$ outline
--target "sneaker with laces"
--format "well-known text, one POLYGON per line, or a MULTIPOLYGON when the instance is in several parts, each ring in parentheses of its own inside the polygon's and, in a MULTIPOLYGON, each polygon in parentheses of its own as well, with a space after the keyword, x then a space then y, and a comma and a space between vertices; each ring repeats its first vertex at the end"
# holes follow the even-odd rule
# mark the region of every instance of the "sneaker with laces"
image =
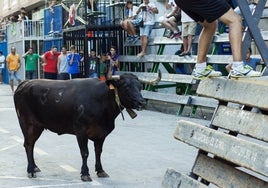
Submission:
POLYGON ((245 66, 239 69, 233 68, 230 73, 230 76, 235 78, 244 77, 258 77, 262 76, 262 73, 257 71, 254 71, 253 68, 247 65, 245 65, 245 66))
POLYGON ((194 79, 199 80, 204 79, 202 78, 213 77, 218 77, 222 76, 222 73, 219 71, 217 71, 213 70, 213 67, 209 65, 208 65, 205 70, 204 70, 201 72, 197 72, 195 68, 193 72, 194 79))

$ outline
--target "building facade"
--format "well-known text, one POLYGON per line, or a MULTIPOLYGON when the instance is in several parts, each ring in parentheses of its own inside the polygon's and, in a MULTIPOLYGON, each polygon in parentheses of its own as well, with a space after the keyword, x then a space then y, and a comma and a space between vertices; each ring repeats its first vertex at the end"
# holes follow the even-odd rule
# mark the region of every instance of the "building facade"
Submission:
POLYGON ((0 17, 4 18, 9 16, 18 14, 21 8, 21 7, 25 7, 28 14, 31 14, 45 7, 46 1, 42 0, 1 0, 0 3, 0 17))

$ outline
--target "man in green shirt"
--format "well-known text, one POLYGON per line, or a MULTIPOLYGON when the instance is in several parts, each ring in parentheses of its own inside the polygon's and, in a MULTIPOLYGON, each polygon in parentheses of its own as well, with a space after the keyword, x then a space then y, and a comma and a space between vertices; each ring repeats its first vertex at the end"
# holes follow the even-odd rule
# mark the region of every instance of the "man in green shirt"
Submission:
POLYGON ((30 47, 26 53, 22 56, 25 60, 25 67, 26 75, 26 79, 36 79, 37 77, 37 69, 38 61, 40 57, 38 54, 34 53, 33 54, 33 49, 30 47))

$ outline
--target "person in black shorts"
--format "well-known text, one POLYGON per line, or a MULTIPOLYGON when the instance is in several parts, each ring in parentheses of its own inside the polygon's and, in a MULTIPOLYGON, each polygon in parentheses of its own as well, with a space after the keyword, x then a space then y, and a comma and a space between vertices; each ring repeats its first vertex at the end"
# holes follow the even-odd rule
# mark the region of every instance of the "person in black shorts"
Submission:
POLYGON ((206 56, 213 36, 215 32, 217 25, 217 19, 229 26, 229 38, 232 50, 233 59, 232 66, 232 70, 230 73, 230 77, 254 77, 261 76, 261 73, 248 68, 248 66, 244 66, 244 62, 242 60, 242 32, 241 17, 238 16, 231 7, 226 0, 175 0, 176 4, 187 14, 193 19, 197 22, 199 22, 203 27, 199 37, 197 61, 193 74, 196 79, 201 79, 205 77, 217 77, 222 75, 222 73, 218 71, 213 70, 211 66, 207 66, 206 60, 206 56))

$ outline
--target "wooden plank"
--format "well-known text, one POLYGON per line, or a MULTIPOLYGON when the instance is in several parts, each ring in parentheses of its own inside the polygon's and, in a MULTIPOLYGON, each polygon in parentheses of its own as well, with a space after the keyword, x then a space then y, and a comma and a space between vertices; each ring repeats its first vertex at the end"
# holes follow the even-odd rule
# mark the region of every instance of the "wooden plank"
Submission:
POLYGON ((119 56, 119 61, 122 62, 139 63, 153 63, 157 62, 162 63, 187 63, 194 64, 196 61, 196 57, 197 56, 193 55, 190 57, 181 57, 177 55, 159 55, 149 54, 151 55, 146 55, 141 58, 140 58, 135 55, 130 55, 126 56, 122 55, 119 56))
MULTIPOLYGON (((176 45, 181 44, 183 43, 181 39, 170 39, 166 37, 155 36, 154 39, 151 40, 151 45, 163 45, 161 44, 176 45)), ((227 33, 223 33, 219 35, 214 35, 212 41, 214 43, 221 43, 223 42, 228 43, 229 41, 229 34, 227 33)), ((264 40, 267 41, 268 39, 268 31, 261 31, 261 34, 264 40)), ((194 37, 193 43, 195 43, 197 44, 199 40, 199 36, 198 35, 194 37)), ((267 12, 263 14, 263 16, 267 16, 268 14, 267 12)))
POLYGON ((191 96, 191 105, 201 106, 208 107, 216 108, 218 106, 219 102, 218 100, 212 98, 197 96, 191 96))
MULTIPOLYGON (((192 55, 191 57, 181 57, 177 55, 162 55, 148 54, 150 55, 146 55, 141 58, 139 58, 135 55, 120 55, 119 57, 119 61, 122 62, 141 63, 152 63, 156 62, 165 63, 181 63, 194 64, 196 61, 196 55, 192 55)), ((208 55, 207 60, 208 63, 215 64, 227 64, 233 61, 232 59, 232 55, 208 55)), ((252 55, 252 57, 256 58, 260 58, 260 55, 252 55)))
POLYGON ((174 135, 175 138, 200 149, 213 154, 226 160, 261 174, 268 177, 268 147, 267 147, 238 138, 200 125, 198 124, 181 120, 178 125, 174 135))
POLYGON ((190 177, 186 175, 175 171, 176 170, 171 169, 167 169, 167 170, 164 176, 164 180, 162 182, 162 187, 167 188, 194 188, 207 188, 207 186, 190 177))
POLYGON ((268 187, 268 183, 255 177, 245 173, 235 168, 223 163, 220 161, 207 156, 202 154, 199 154, 193 167, 193 173, 214 184, 220 187, 229 188, 244 188, 248 187, 261 188, 268 187))
POLYGON ((205 79, 201 81, 198 88, 197 89, 197 93, 204 96, 208 97, 217 98, 215 99, 231 102, 242 104, 245 104, 246 106, 257 107, 263 109, 268 109, 268 94, 267 96, 268 90, 268 82, 258 81, 253 82, 244 80, 243 81, 237 80, 233 80, 222 78, 213 78, 209 79, 205 79))
MULTIPOLYGON (((169 82, 182 83, 191 84, 195 84, 196 82, 192 75, 176 74, 162 73, 161 81, 169 82)), ((153 79, 157 77, 158 75, 158 73, 144 72, 136 72, 120 71, 119 73, 120 75, 126 73, 131 73, 135 75, 140 78, 149 79, 153 79)))
POLYGON ((248 111, 237 109, 231 108, 224 106, 220 106, 217 111, 215 116, 212 122, 213 125, 226 129, 237 132, 244 135, 248 135, 255 138, 260 139, 258 140, 268 141, 267 127, 268 123, 268 116, 261 114, 253 113, 248 111))
POLYGON ((190 102, 190 96, 177 95, 173 94, 163 93, 149 91, 143 90, 141 91, 143 98, 148 99, 160 101, 172 103, 177 104, 189 104, 190 102))

